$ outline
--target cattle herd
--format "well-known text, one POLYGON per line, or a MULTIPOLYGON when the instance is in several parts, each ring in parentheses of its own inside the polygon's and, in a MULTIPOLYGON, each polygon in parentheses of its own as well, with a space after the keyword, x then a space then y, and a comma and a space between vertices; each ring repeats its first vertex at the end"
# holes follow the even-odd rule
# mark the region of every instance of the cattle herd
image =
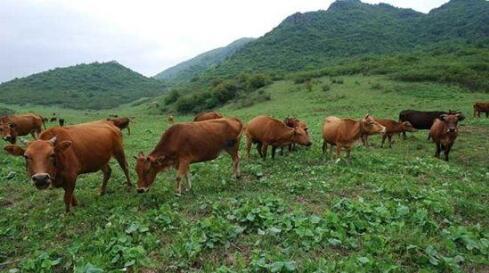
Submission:
MULTIPOLYGON (((121 129, 127 129, 130 135, 129 123, 135 118, 118 117, 116 114, 106 119, 68 126, 64 126, 64 119, 57 117, 55 113, 50 119, 29 113, 29 114, 5 116, 0 117, 0 136, 9 143, 3 149, 11 155, 25 157, 27 174, 36 188, 41 189, 52 187, 64 188, 64 200, 66 212, 78 204, 74 192, 77 177, 81 174, 103 171, 103 179, 99 194, 104 195, 111 172, 109 161, 113 156, 125 174, 128 191, 132 186, 123 145, 121 129), (34 140, 23 146, 16 144, 19 136, 23 136, 31 134, 34 140), (59 125, 46 129, 45 122, 60 121, 59 125)), ((307 146, 312 145, 307 124, 295 118, 288 117, 283 121, 262 115, 254 118, 245 125, 239 118, 226 117, 216 112, 205 112, 197 115, 192 122, 175 123, 173 115, 168 118, 168 122, 172 125, 164 132, 155 148, 146 156, 142 151, 136 156, 137 192, 147 192, 154 181, 158 173, 172 167, 177 170, 176 193, 180 195, 182 191, 182 180, 184 180, 186 190, 192 189, 189 174, 189 164, 213 160, 224 150, 232 157, 233 177, 240 178, 240 166, 239 147, 242 134, 246 136, 246 153, 249 158, 251 148, 254 143, 261 158, 266 159, 268 147, 271 146, 271 158, 275 157, 276 149, 292 151, 296 144, 307 146)), ((396 134, 404 134, 421 129, 429 130, 428 139, 432 139, 436 147, 435 157, 440 157, 441 153, 448 162, 450 151, 458 134, 458 122, 464 119, 462 113, 456 111, 440 112, 427 112, 411 110, 403 110, 399 116, 399 121, 384 119, 377 119, 368 114, 359 120, 343 119, 333 116, 326 117, 322 129, 323 143, 322 147, 323 153, 332 152, 336 147, 336 158, 345 150, 349 161, 352 148, 357 141, 361 140, 368 147, 368 136, 375 134, 382 134, 382 146, 387 138, 392 148, 392 137, 396 134)), ((474 106, 474 117, 479 117, 482 112, 489 118, 489 103, 476 102, 474 106)))

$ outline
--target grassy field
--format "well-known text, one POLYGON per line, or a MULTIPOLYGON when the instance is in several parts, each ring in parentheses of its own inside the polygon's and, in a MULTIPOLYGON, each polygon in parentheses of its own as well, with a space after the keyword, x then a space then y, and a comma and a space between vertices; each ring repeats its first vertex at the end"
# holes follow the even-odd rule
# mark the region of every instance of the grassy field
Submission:
MULTIPOLYGON (((109 183, 109 193, 101 198, 97 193, 102 179, 101 173, 80 176, 76 191, 80 204, 71 214, 65 215, 61 190, 36 191, 25 175, 23 159, 0 154, 0 271, 11 272, 327 272, 489 272, 489 119, 472 119, 472 103, 477 100, 489 100, 489 94, 471 93, 457 87, 434 84, 393 82, 382 77, 350 76, 333 79, 323 78, 314 81, 312 91, 307 91, 304 85, 286 81, 275 82, 265 89, 272 99, 244 109, 232 104, 217 110, 246 121, 259 114, 268 114, 281 119, 287 116, 295 116, 308 122, 314 146, 262 162, 254 150, 251 158, 242 158, 241 164, 243 177, 237 181, 231 178, 231 159, 225 154, 215 161, 192 165, 193 190, 180 197, 174 196, 175 170, 160 174, 150 191, 144 195, 125 191, 123 172, 112 162, 113 175, 109 183), (377 117, 397 119, 399 111, 409 108, 423 110, 461 110, 468 117, 460 126, 460 133, 448 163, 434 158, 434 145, 426 140, 427 132, 422 131, 409 135, 407 140, 397 139, 392 149, 380 148, 380 137, 371 137, 372 148, 357 146, 352 153, 352 164, 331 159, 321 154, 321 129, 324 118, 329 115, 358 118, 370 113, 377 117)), ((34 111, 46 115, 59 111, 69 124, 104 118, 111 113, 136 116, 130 137, 124 131, 126 152, 134 183, 136 179, 133 156, 140 151, 149 152, 157 143, 161 134, 168 126, 165 116, 149 115, 145 105, 134 107, 126 106, 106 111, 79 111, 45 107, 9 107, 19 111, 34 111)), ((189 121, 191 116, 178 116, 177 121, 189 121)))

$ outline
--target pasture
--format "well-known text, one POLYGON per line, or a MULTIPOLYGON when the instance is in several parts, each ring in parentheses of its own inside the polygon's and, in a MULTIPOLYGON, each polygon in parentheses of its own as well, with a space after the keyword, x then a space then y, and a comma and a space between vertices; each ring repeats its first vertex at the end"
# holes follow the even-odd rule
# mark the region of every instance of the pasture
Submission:
MULTIPOLYGON (((472 118, 472 103, 479 100, 489 101, 489 94, 471 93, 458 87, 427 83, 408 83, 392 81, 380 76, 350 76, 336 78, 334 84, 329 76, 314 80, 311 92, 302 84, 295 84, 291 81, 277 81, 263 89, 272 99, 244 108, 232 103, 217 110, 228 116, 237 116, 245 122, 257 115, 266 114, 282 119, 290 115, 308 122, 313 144, 310 148, 299 147, 295 152, 262 161, 254 148, 250 159, 244 156, 244 138, 241 143, 241 180, 232 179, 231 158, 225 153, 215 161, 191 165, 193 190, 179 197, 175 196, 175 170, 160 174, 148 193, 140 194, 125 191, 123 173, 112 160, 113 175, 108 185, 108 195, 98 196, 102 173, 80 176, 75 191, 80 204, 69 214, 64 214, 63 195, 60 189, 37 191, 26 178, 23 158, 11 157, 0 151, 0 271, 11 272, 325 272, 489 272, 489 118, 472 118), (371 147, 358 146, 353 149, 351 165, 343 160, 334 160, 321 153, 321 130, 324 118, 330 115, 359 119, 368 113, 380 118, 397 119, 399 111, 404 109, 433 110, 459 110, 465 114, 466 120, 460 123, 460 133, 447 162, 434 158, 435 146, 426 140, 427 131, 410 133, 405 141, 396 137, 392 149, 380 147, 380 136, 370 137, 371 147)), ((165 115, 151 114, 143 104, 101 111, 79 111, 51 107, 7 106, 21 112, 31 111, 48 116, 53 112, 61 113, 69 124, 105 118, 112 113, 136 117, 129 136, 123 130, 126 155, 129 162, 133 184, 137 182, 133 158, 139 151, 150 152, 168 126, 165 115)), ((190 121, 193 116, 177 116, 177 121, 190 121)))

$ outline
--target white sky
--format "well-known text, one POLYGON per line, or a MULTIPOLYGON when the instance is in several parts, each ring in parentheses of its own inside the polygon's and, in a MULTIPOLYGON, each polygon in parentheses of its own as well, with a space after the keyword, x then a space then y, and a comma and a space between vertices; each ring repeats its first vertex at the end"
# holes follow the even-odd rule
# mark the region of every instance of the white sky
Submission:
MULTIPOLYGON (((137 0, 132 1, 120 0, 0 0, 0 82, 53 68, 97 61, 101 62, 115 60, 126 66, 147 76, 151 76, 169 67, 203 52, 218 47, 223 46, 241 37, 259 37, 272 29, 288 16, 296 12, 326 10, 333 1, 329 0, 178 0, 170 1, 158 0, 137 0)), ((426 12, 443 4, 449 0, 362 0, 368 3, 386 2, 395 6, 426 12)))

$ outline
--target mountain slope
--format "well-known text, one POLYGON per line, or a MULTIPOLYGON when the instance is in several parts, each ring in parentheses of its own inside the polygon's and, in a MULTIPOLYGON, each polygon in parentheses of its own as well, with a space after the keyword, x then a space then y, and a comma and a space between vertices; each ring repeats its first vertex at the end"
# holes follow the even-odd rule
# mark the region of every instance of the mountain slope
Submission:
POLYGON ((372 5, 363 3, 357 0, 338 0, 331 5, 327 11, 322 11, 303 13, 297 13, 288 17, 278 26, 270 32, 248 45, 211 71, 206 73, 212 76, 222 76, 235 75, 244 71, 287 72, 321 67, 327 65, 334 59, 341 59, 359 55, 378 54, 407 51, 440 42, 444 43, 463 40, 476 41, 489 37, 489 2, 482 0, 453 0, 428 14, 424 14, 408 9, 401 9, 385 4, 372 5))
POLYGON ((254 40, 254 38, 241 38, 224 47, 219 48, 206 52, 186 61, 167 69, 153 77, 156 79, 161 80, 166 80, 174 82, 183 82, 188 81, 197 76, 202 72, 220 63, 250 42, 254 40))
POLYGON ((142 97, 151 97, 162 93, 165 88, 161 82, 148 78, 129 69, 113 61, 114 62, 84 64, 63 68, 58 68, 0 84, 0 95, 5 103, 12 104, 23 104, 60 105, 64 107, 79 109, 94 109, 111 108, 121 104, 130 102, 142 97))

